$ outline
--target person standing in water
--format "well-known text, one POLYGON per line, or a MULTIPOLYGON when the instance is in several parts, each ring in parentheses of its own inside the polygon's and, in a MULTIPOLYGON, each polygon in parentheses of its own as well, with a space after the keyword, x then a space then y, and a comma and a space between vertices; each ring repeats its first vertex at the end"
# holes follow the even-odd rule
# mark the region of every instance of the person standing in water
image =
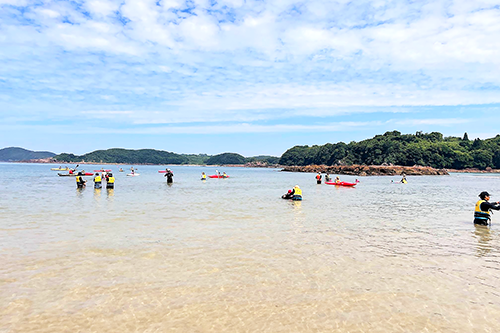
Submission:
POLYGON ((202 171, 201 180, 206 180, 207 178, 205 173, 203 172, 202 171))
POLYGON ((318 172, 318 174, 316 176, 317 184, 321 184, 322 182, 322 177, 320 172, 318 172))
POLYGON ((77 188, 84 188, 86 186, 86 182, 83 178, 83 173, 81 172, 80 171, 76 177, 76 180, 77 188))
POLYGON ((490 199, 490 193, 484 191, 479 194, 480 200, 476 203, 475 207, 474 216, 474 225, 483 225, 487 226, 491 222, 491 218, 490 211, 493 210, 500 210, 500 202, 491 203, 487 201, 490 199))
POLYGON ((108 189, 112 189, 114 188, 115 178, 114 178, 112 173, 108 173, 106 177, 106 188, 108 189))
POLYGON ((170 169, 166 169, 166 173, 165 173, 164 177, 167 177, 167 183, 173 183, 173 178, 174 174, 173 173, 170 169))
POLYGON ((99 173, 96 172, 93 180, 94 182, 94 187, 95 189, 99 189, 102 188, 102 178, 99 174, 99 173))

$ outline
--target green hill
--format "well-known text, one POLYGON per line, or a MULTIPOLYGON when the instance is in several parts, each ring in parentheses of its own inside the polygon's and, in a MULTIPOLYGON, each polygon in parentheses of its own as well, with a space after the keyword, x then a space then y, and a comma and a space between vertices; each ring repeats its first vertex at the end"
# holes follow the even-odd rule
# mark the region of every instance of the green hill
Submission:
POLYGON ((189 160, 187 157, 174 153, 165 151, 150 149, 132 150, 116 148, 95 151, 79 156, 65 153, 55 156, 55 160, 62 162, 78 162, 109 163, 143 164, 187 164, 189 160))
POLYGON ((206 162, 207 165, 213 165, 232 164, 245 164, 246 160, 242 155, 234 153, 223 153, 221 154, 215 155, 210 157, 206 162))
POLYGON ((368 165, 377 165, 388 164, 406 166, 412 166, 416 165, 455 169, 475 168, 484 169, 489 167, 494 168, 500 168, 500 135, 486 140, 477 139, 470 141, 466 132, 463 137, 443 137, 442 133, 434 132, 430 133, 402 134, 396 130, 359 142, 352 142, 348 144, 341 142, 334 144, 329 143, 319 146, 296 146, 286 151, 281 157, 279 163, 283 165, 295 165, 302 166, 315 164, 320 165, 351 165, 355 164, 368 165))
POLYGON ((45 151, 32 151, 17 147, 8 147, 6 148, 0 149, 0 161, 8 161, 6 162, 21 161, 34 159, 38 159, 51 158, 57 154, 51 152, 45 151))

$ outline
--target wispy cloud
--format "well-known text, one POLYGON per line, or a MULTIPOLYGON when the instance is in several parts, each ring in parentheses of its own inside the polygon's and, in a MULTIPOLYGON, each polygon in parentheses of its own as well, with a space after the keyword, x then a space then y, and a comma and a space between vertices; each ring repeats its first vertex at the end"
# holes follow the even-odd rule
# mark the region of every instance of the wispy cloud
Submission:
MULTIPOLYGON (((4 120, 17 118, 21 114, 43 125, 55 120, 71 122, 71 116, 79 115, 79 126, 93 128, 99 120, 113 120, 107 129, 119 132, 124 125, 131 131, 145 131, 144 126, 151 125, 149 131, 160 131, 155 125, 184 124, 173 131, 183 132, 183 125, 197 133, 229 133, 233 123, 248 123, 237 131, 318 131, 317 118, 331 118, 329 122, 345 122, 348 115, 355 121, 367 120, 384 126, 388 124, 419 127, 473 124, 455 116, 444 107, 457 107, 456 112, 468 113, 471 109, 459 111, 460 106, 489 107, 500 104, 500 10, 497 2, 488 0, 466 1, 461 0, 424 2, 386 0, 334 1, 328 2, 317 0, 295 1, 224 0, 215 2, 204 0, 96 0, 68 1, 0 0, 0 117, 4 120), (422 114, 411 119, 428 118, 410 123, 400 117, 391 123, 391 113, 422 114), (226 122, 228 126, 202 126, 226 122), (271 126, 262 126, 265 121, 272 122, 271 126)), ((466 114, 463 119, 477 118, 479 114, 466 114)))

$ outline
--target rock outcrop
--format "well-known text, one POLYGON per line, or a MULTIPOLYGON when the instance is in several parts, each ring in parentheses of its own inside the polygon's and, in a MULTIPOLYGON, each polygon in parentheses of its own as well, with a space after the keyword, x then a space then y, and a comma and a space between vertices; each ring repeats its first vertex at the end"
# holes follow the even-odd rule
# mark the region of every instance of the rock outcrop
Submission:
POLYGON ((415 166, 411 167, 403 166, 373 166, 360 165, 340 166, 311 165, 307 166, 286 166, 280 171, 293 172, 306 172, 315 173, 319 172, 324 173, 363 176, 372 176, 385 175, 390 176, 406 174, 407 175, 450 175, 445 169, 436 169, 431 167, 415 166))

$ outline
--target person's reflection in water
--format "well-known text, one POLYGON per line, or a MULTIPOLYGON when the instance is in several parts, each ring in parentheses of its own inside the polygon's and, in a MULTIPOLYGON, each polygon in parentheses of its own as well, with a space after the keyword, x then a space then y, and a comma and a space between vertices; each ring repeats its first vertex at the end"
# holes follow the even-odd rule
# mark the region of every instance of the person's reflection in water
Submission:
POLYGON ((490 228, 487 226, 479 225, 475 224, 475 230, 474 234, 476 237, 478 242, 477 251, 477 256, 480 257, 484 256, 491 252, 491 246, 489 243, 492 239, 493 238, 491 234, 490 228))
POLYGON ((107 188, 107 198, 110 202, 111 201, 115 198, 113 198, 114 196, 114 188, 107 188))
POLYGON ((301 207, 302 201, 296 201, 292 200, 291 202, 292 204, 292 208, 293 208, 298 211, 301 211, 301 207))
POLYGON ((95 200, 99 200, 101 196, 101 188, 95 188, 94 191, 94 198, 95 200))
POLYGON ((76 189, 77 195, 77 197, 82 198, 83 198, 83 193, 85 189, 85 187, 79 187, 76 189))

